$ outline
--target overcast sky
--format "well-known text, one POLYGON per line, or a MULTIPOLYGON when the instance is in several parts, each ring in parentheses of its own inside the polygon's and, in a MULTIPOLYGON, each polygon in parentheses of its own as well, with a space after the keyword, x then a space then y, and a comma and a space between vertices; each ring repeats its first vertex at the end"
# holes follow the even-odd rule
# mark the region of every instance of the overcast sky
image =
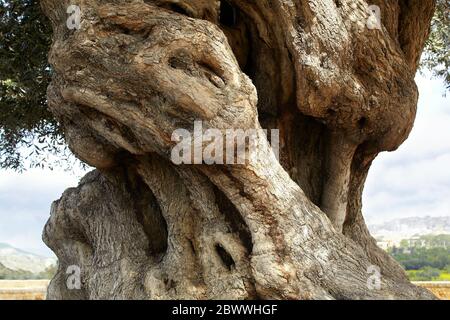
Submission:
POLYGON ((376 158, 370 171, 364 194, 363 205, 364 215, 369 222, 375 223, 395 218, 419 216, 450 216, 450 96, 444 97, 445 89, 442 81, 419 75, 416 78, 420 93, 418 112, 414 128, 408 140, 395 152, 381 154, 376 158))
MULTIPOLYGON (((368 178, 365 191, 363 205, 364 215, 369 222, 375 223, 395 218, 417 216, 450 216, 450 97, 443 97, 444 85, 441 81, 418 75, 417 80, 420 92, 419 110, 415 127, 408 141, 395 153, 383 153, 375 161, 368 178)), ((21 174, 10 171, 0 171, 0 242, 5 242, 22 249, 48 256, 52 255, 51 251, 42 243, 41 234, 44 225, 49 216, 50 205, 53 200, 58 199, 66 188, 76 186, 81 175, 80 171, 73 173, 60 170, 51 171, 35 169, 21 174)))

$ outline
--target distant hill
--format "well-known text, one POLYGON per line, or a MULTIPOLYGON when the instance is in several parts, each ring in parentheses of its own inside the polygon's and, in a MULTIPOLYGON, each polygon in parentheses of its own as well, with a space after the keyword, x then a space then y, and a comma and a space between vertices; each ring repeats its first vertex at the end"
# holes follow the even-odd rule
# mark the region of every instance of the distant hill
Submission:
POLYGON ((38 255, 15 248, 9 245, 4 243, 0 243, 0 269, 3 269, 3 271, 9 271, 28 272, 34 274, 36 274, 44 272, 56 264, 56 258, 51 258, 43 257, 38 255))
POLYGON ((0 262, 0 280, 6 279, 7 280, 17 280, 34 279, 39 278, 39 274, 34 274, 28 271, 18 270, 12 270, 6 267, 2 264, 0 262))
POLYGON ((374 237, 401 238, 409 238, 416 235, 443 234, 450 234, 450 216, 446 217, 414 217, 397 219, 377 224, 373 224, 368 226, 371 233, 374 237))

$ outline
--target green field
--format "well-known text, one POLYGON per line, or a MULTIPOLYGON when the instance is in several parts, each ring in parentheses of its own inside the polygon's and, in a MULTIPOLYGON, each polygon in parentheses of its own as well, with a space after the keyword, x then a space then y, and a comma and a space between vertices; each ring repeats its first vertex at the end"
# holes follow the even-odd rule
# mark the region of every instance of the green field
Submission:
POLYGON ((399 247, 394 247, 387 251, 404 267, 411 281, 450 281, 450 235, 444 234, 442 235, 429 235, 416 238, 415 241, 402 240, 399 247))
POLYGON ((408 276, 411 281, 450 281, 450 273, 445 270, 441 270, 430 268, 423 268, 425 269, 413 270, 408 270, 406 271, 408 276))

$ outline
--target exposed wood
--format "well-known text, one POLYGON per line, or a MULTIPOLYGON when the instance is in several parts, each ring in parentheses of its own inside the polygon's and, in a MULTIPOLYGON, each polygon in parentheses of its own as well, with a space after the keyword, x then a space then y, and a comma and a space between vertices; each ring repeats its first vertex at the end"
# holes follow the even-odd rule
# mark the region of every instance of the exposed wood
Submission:
POLYGON ((68 1, 42 0, 42 6, 53 23, 54 33, 50 59, 55 72, 48 94, 50 108, 64 127, 70 147, 79 158, 98 169, 84 178, 77 189, 70 189, 53 205, 51 217, 44 231, 44 239, 60 260, 59 270, 49 287, 48 298, 224 299, 432 299, 433 294, 410 283, 399 265, 377 246, 368 231, 361 212, 361 197, 365 179, 371 163, 379 152, 395 150, 408 136, 414 122, 418 96, 414 76, 434 7, 434 0, 424 0, 407 7, 403 1, 375 1, 382 11, 382 30, 366 28, 368 4, 364 1, 303 0, 213 1, 188 0, 120 1, 79 0, 82 16, 80 30, 69 31, 66 26, 68 1), (169 158, 175 143, 171 138, 175 129, 184 129, 193 134, 195 120, 201 120, 204 129, 280 129, 280 161, 274 156, 266 136, 259 131, 247 162, 240 165, 174 165, 169 158), (65 268, 77 264, 82 270, 82 290, 66 290, 65 268), (381 288, 373 289, 368 284, 372 265, 381 269, 381 288), (413 29, 409 19, 418 20, 413 29))

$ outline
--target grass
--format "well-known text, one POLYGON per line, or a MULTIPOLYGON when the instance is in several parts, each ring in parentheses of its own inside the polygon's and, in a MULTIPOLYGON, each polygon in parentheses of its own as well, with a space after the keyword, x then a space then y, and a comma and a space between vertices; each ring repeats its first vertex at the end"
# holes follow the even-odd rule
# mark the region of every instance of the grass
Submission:
POLYGON ((450 281, 450 273, 446 272, 442 272, 440 275, 440 281, 450 281))
POLYGON ((440 270, 440 274, 435 276, 423 277, 423 273, 422 275, 420 274, 424 271, 421 269, 417 270, 407 270, 406 272, 408 276, 408 278, 412 281, 450 281, 450 273, 444 270, 440 270))

